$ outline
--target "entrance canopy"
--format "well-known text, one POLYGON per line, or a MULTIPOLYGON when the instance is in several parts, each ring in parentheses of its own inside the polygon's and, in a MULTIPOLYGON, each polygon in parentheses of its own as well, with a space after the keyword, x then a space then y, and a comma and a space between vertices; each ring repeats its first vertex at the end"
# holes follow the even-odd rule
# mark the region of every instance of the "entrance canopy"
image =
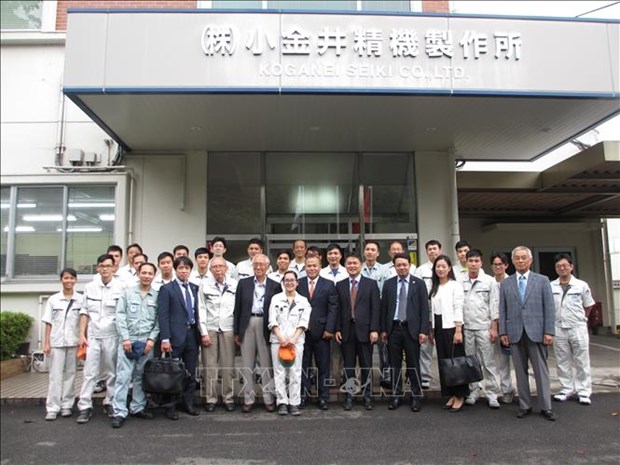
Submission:
POLYGON ((64 92, 126 149, 143 153, 174 151, 449 151, 466 160, 530 161, 619 113, 620 23, 608 20, 510 19, 464 16, 288 13, 279 11, 219 12, 212 10, 69 10, 64 92))
POLYGON ((599 143, 564 161, 542 172, 497 173, 491 172, 461 172, 457 173, 459 210, 460 217, 475 217, 498 221, 514 220, 519 221, 527 220, 562 221, 577 219, 608 217, 620 217, 620 141, 608 141, 599 143))

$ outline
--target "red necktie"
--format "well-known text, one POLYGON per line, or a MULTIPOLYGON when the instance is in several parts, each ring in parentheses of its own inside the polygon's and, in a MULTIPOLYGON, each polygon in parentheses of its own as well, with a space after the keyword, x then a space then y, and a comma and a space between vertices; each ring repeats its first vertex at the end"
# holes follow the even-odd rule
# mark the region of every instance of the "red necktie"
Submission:
POLYGON ((357 292, 357 282, 354 278, 351 282, 351 289, 350 293, 351 303, 351 316, 354 320, 355 316, 355 304, 357 292))

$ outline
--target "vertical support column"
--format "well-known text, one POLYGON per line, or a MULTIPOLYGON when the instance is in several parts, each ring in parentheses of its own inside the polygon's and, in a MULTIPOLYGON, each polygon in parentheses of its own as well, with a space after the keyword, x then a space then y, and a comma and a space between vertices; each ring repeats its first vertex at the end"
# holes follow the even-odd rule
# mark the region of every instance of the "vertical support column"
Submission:
POLYGON ((609 324, 612 334, 617 334, 618 330, 618 319, 616 313, 617 304, 614 300, 612 285, 612 278, 611 259, 609 243, 609 233, 607 221, 606 219, 601 219, 601 236, 603 251, 603 259, 605 295, 604 309, 605 307, 608 312, 609 324))
MULTIPOLYGON (((429 152, 416 152, 414 156, 415 169, 418 235, 421 251, 427 241, 433 239, 439 240, 442 244, 444 253, 450 254, 453 244, 454 234, 458 234, 459 227, 458 218, 458 207, 456 189, 454 157, 447 152, 427 151, 429 152)), ((424 262, 423 258, 419 261, 424 262)))

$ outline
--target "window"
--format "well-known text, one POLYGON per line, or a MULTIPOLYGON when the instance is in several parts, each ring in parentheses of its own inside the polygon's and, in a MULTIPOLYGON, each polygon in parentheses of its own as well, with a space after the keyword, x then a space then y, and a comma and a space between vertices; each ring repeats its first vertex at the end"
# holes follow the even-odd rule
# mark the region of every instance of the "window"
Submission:
POLYGON ((16 1, 5 1, 0 2, 1 22, 1 30, 40 30, 42 26, 42 1, 32 1, 28 0, 16 1))
POLYGON ((251 234, 258 235, 262 230, 261 199, 261 174, 260 153, 209 153, 208 158, 207 195, 207 230, 210 235, 217 234, 229 235, 234 234, 251 234))
POLYGON ((358 185, 356 175, 356 155, 352 153, 267 153, 266 158, 266 212, 267 232, 271 234, 352 234, 359 223, 358 185))
POLYGON ((284 9, 307 10, 332 11, 353 11, 357 10, 357 0, 277 0, 268 0, 268 9, 284 9))
POLYGON ((386 11, 403 12, 407 12, 411 11, 411 4, 410 0, 362 0, 362 11, 386 11))
POLYGON ((71 267, 83 274, 94 274, 94 264, 98 255, 104 252, 109 244, 113 243, 115 214, 115 186, 90 185, 86 186, 24 186, 2 187, 2 275, 10 278, 55 276, 63 267, 71 267))
POLYGON ((243 1, 233 0, 234 1, 226 0, 213 0, 212 5, 212 9, 262 9, 262 0, 247 0, 243 1))
POLYGON ((10 195, 10 187, 2 187, 0 190, 0 227, 1 231, 0 242, 0 276, 5 276, 6 274, 7 241, 8 240, 10 195))
POLYGON ((412 154, 388 153, 364 153, 362 159, 362 168, 361 181, 363 185, 363 201, 365 232, 370 234, 385 233, 409 233, 417 230, 415 204, 415 189, 413 167, 413 158, 412 154))

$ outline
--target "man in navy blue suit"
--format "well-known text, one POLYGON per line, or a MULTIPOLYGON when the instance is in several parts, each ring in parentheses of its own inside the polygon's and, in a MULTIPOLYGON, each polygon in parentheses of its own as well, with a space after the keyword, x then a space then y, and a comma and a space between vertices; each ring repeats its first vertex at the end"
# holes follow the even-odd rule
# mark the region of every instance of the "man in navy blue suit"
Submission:
POLYGON ((340 310, 335 336, 337 342, 341 344, 346 378, 345 384, 346 396, 343 408, 350 411, 353 406, 353 395, 355 391, 355 375, 356 359, 358 360, 361 373, 361 388, 365 410, 373 410, 372 395, 372 382, 370 374, 372 367, 372 344, 377 343, 380 327, 380 299, 378 286, 375 281, 361 275, 362 263, 360 256, 352 255, 346 257, 345 266, 349 277, 337 283, 336 288, 339 300, 340 310))
POLYGON ((381 338, 387 343, 390 356, 392 379, 392 397, 388 406, 391 411, 399 407, 402 395, 402 356, 404 351, 406 356, 407 372, 411 389, 411 411, 420 412, 422 404, 422 394, 420 380, 420 345, 426 341, 429 333, 429 316, 428 295, 424 281, 410 275, 410 263, 408 254, 394 254, 393 262, 396 275, 384 282, 381 303, 381 338))
MULTIPOLYGON (((200 337, 198 328, 197 293, 199 287, 188 281, 193 265, 192 261, 187 256, 180 256, 175 259, 173 263, 176 275, 175 279, 160 288, 158 298, 158 318, 160 330, 161 352, 170 352, 173 358, 178 358, 182 359, 191 377, 185 388, 182 398, 184 411, 193 416, 200 415, 194 406, 194 399, 196 387, 196 368, 199 351, 200 337)), ((166 414, 171 420, 178 420, 178 414, 174 404, 167 409, 166 414)))
POLYGON ((310 319, 306 333, 302 366, 302 405, 308 402, 311 390, 309 373, 313 355, 318 373, 318 387, 317 391, 319 407, 323 410, 328 410, 330 367, 330 341, 333 337, 338 316, 338 299, 334 285, 331 281, 319 276, 321 269, 321 262, 318 257, 312 256, 305 259, 305 277, 299 279, 297 292, 308 299, 312 308, 310 319))

